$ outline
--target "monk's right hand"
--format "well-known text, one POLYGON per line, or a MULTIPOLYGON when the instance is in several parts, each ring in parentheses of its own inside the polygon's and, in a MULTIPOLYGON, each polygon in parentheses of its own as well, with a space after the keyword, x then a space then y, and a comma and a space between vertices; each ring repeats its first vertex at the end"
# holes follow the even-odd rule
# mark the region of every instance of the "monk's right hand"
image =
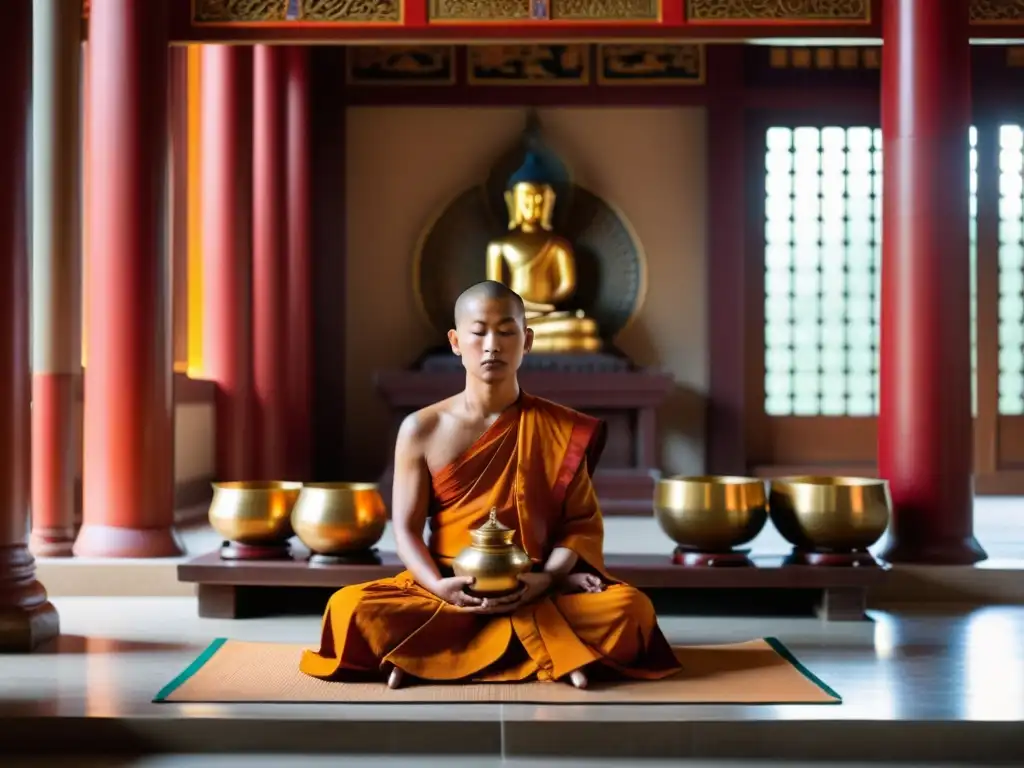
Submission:
POLYGON ((465 588, 471 586, 474 581, 473 577, 460 577, 456 576, 443 579, 437 582, 433 591, 435 595, 445 602, 456 607, 465 612, 488 614, 507 612, 518 600, 521 593, 517 592, 510 595, 494 598, 482 598, 466 593, 465 588))
POLYGON ((442 601, 459 608, 470 609, 481 607, 484 603, 483 599, 469 594, 464 591, 466 587, 470 586, 474 581, 473 577, 463 576, 454 576, 439 580, 431 591, 442 601))

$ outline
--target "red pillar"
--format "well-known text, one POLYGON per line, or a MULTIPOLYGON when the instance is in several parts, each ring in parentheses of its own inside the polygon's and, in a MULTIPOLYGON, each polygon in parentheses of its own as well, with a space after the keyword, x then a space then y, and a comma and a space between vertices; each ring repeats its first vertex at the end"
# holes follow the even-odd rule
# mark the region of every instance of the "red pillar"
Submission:
POLYGON ((104 0, 91 4, 88 78, 90 99, 87 153, 90 157, 88 230, 89 290, 84 406, 83 523, 73 551, 80 556, 141 557, 176 556, 182 552, 173 534, 174 480, 174 439, 168 220, 169 198, 168 53, 167 0, 104 0))
POLYGON ((969 283, 968 140, 971 114, 968 0, 886 0, 883 13, 882 118, 884 163, 880 397, 878 452, 880 475, 890 481, 894 512, 885 559, 897 563, 970 564, 986 557, 973 535, 972 436, 969 283))
POLYGON ((256 466, 260 479, 288 479, 287 372, 291 360, 286 352, 286 248, 285 185, 286 181, 284 60, 286 50, 280 46, 258 45, 254 47, 253 218, 253 362, 256 415, 256 466))
POLYGON ((252 49, 246 46, 206 45, 202 47, 201 106, 201 189, 203 273, 203 365, 205 377, 217 383, 216 466, 217 478, 224 480, 242 480, 255 478, 253 429, 251 303, 250 291, 252 263, 252 184, 253 88, 252 49))
POLYGON ((287 381, 290 474, 294 479, 308 480, 311 472, 311 315, 310 208, 309 121, 309 72, 307 47, 292 46, 286 49, 286 55, 287 235, 287 348, 288 352, 287 381))
POLYGON ((30 357, 30 273, 27 234, 27 139, 31 81, 30 70, 31 4, 27 2, 0 2, 0 25, 7 39, 0 48, 0 105, 0 229, 0 652, 28 651, 59 634, 59 618, 43 587, 35 578, 35 561, 28 548, 31 476, 30 357))
POLYGON ((32 247, 33 254, 32 411, 32 529, 30 545, 35 555, 51 557, 70 556, 75 538, 75 488, 79 450, 77 396, 81 364, 80 292, 81 288, 79 190, 80 123, 81 11, 78 5, 57 0, 37 0, 33 5, 33 162, 32 247))

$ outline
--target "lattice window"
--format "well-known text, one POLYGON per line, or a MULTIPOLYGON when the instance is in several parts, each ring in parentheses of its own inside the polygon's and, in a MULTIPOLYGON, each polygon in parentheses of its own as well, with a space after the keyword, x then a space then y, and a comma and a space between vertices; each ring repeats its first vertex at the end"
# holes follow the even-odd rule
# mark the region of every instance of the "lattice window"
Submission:
POLYGON ((770 415, 872 415, 877 409, 879 285, 879 262, 881 238, 881 132, 870 127, 772 127, 767 132, 765 221, 765 412, 770 415))
MULTIPOLYGON (((878 410, 878 377, 881 258, 882 135, 879 128, 858 126, 850 127, 771 127, 766 134, 765 221, 765 413, 774 416, 874 416, 878 410)), ((971 200, 972 367, 976 368, 976 292, 974 270, 976 232, 977 132, 970 128, 971 200)), ((1024 369, 1022 365, 1020 400, 1024 408, 1024 369)))
POLYGON ((1020 125, 1001 125, 999 132, 999 372, 998 397, 999 413, 1005 415, 1024 415, 1024 153, 1024 134, 1020 125))

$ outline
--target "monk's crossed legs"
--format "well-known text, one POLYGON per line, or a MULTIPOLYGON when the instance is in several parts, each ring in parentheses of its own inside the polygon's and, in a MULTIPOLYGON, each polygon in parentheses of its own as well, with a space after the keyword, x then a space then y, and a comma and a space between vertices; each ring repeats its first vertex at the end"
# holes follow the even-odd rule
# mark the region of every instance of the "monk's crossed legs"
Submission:
POLYGON ((404 673, 427 680, 522 680, 534 675, 543 680, 568 678, 575 686, 587 685, 582 669, 597 661, 625 671, 644 653, 657 626, 653 606, 644 594, 627 585, 612 585, 602 592, 554 595, 518 610, 515 614, 490 616, 468 613, 446 604, 410 580, 391 579, 343 588, 331 598, 324 620, 323 643, 319 653, 305 652, 301 666, 306 673, 325 678, 343 676, 345 671, 369 672, 390 667, 389 684, 400 686, 404 673), (528 660, 511 668, 499 666, 516 637, 528 655, 528 660))

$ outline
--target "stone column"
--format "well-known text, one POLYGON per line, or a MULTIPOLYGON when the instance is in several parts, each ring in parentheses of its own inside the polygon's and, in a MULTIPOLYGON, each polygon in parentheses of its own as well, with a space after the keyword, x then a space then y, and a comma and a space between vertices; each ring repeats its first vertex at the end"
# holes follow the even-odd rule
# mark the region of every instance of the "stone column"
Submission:
POLYGON ((174 534, 174 416, 171 332, 171 277, 169 243, 168 0, 104 0, 92 4, 88 47, 89 107, 86 151, 89 156, 88 275, 87 358, 84 379, 83 524, 74 547, 75 555, 101 557, 162 557, 182 554, 174 534))
POLYGON ((287 181, 286 185, 287 241, 287 347, 288 353, 287 382, 290 477, 308 481, 311 471, 311 408, 312 386, 311 340, 312 314, 310 237, 311 233, 309 87, 308 47, 292 46, 286 49, 286 143, 287 181))
POLYGON ((253 102, 252 47, 229 45, 203 45, 201 55, 200 106, 203 281, 203 365, 205 377, 217 383, 216 470, 218 479, 229 481, 255 478, 253 428, 251 298, 253 223, 252 172, 253 102))
POLYGON ((971 564, 986 557, 973 535, 972 436, 969 247, 969 131, 971 115, 968 0, 885 0, 883 13, 882 118, 884 167, 881 322, 880 407, 878 423, 878 458, 880 475, 890 481, 894 512, 885 560, 902 563, 971 564))
POLYGON ((31 79, 32 4, 26 0, 0 2, 0 25, 8 39, 0 48, 0 144, 0 653, 28 651, 59 635, 59 617, 35 575, 35 560, 28 549, 31 479, 30 265, 27 237, 28 138, 31 79))
POLYGON ((80 128, 81 8, 77 0, 34 0, 33 5, 32 304, 32 552, 42 556, 71 556, 75 535, 75 487, 79 441, 76 387, 81 368, 80 270, 80 128))
POLYGON ((257 471, 260 479, 277 480, 288 479, 287 384, 287 368, 290 363, 285 347, 287 310, 285 185, 286 177, 285 126, 284 47, 257 44, 254 48, 253 245, 253 362, 256 409, 257 451, 257 471))

